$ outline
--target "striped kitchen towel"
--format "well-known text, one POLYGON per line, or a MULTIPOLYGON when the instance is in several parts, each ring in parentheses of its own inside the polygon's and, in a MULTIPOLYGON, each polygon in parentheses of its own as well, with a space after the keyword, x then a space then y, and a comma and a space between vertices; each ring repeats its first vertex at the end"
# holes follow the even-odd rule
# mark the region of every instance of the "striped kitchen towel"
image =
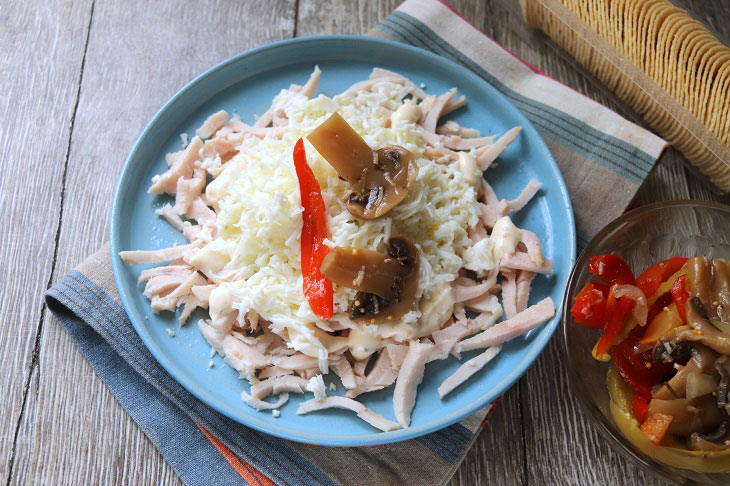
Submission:
MULTIPOLYGON (((334 448, 306 445, 278 439, 237 424, 200 402, 167 374, 147 350, 126 315, 114 283, 108 245, 57 282, 46 294, 47 304, 109 388, 187 485, 278 484, 428 485, 448 482, 486 421, 491 405, 461 422, 421 438, 391 445, 355 448, 334 448)), ((434 0, 408 0, 378 25, 373 35, 388 37, 432 51, 463 64, 499 89, 529 118, 545 138, 561 168, 573 201, 578 229, 584 242, 612 219, 621 214, 665 147, 664 141, 530 67, 472 27, 447 4, 434 0)))

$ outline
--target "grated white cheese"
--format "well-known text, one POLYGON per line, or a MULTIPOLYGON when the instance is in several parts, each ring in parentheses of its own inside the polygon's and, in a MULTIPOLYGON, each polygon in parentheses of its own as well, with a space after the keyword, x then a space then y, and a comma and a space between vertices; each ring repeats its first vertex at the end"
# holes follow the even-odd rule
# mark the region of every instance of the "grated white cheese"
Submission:
MULTIPOLYGON (((244 138, 236 156, 221 167, 218 160, 203 165, 215 179, 205 188, 208 202, 218 209, 216 222, 217 236, 212 241, 194 240, 207 244, 194 258, 212 273, 220 272, 228 276, 215 292, 227 295, 227 299, 210 299, 210 316, 223 315, 238 309, 240 321, 252 309, 271 324, 271 329, 278 334, 288 333, 288 345, 311 356, 326 359, 327 355, 348 345, 347 338, 329 339, 315 326, 318 321, 303 295, 300 259, 301 209, 298 183, 292 160, 292 149, 297 140, 306 136, 337 110, 371 147, 397 144, 415 153, 419 170, 418 177, 405 199, 385 217, 370 221, 357 219, 348 212, 342 199, 348 186, 304 138, 308 162, 319 182, 328 214, 329 246, 350 246, 385 251, 388 238, 394 235, 408 235, 416 244, 421 255, 417 301, 429 295, 429 288, 454 280, 464 264, 464 252, 472 246, 466 230, 476 225, 479 215, 475 189, 463 176, 457 165, 438 164, 422 156, 426 146, 420 126, 404 120, 388 128, 391 113, 401 106, 409 88, 383 81, 370 92, 347 93, 331 98, 321 95, 311 100, 296 92, 284 90, 274 99, 273 108, 283 110, 290 122, 283 134, 244 138)), ((402 340, 415 337, 420 312, 416 301, 414 309, 393 325, 381 327, 380 336, 402 340)), ((356 292, 337 287, 334 298, 335 313, 345 312, 356 292)))
POLYGON ((306 386, 306 390, 312 392, 314 395, 315 399, 320 400, 326 398, 326 388, 323 379, 322 375, 316 375, 310 379, 306 386))

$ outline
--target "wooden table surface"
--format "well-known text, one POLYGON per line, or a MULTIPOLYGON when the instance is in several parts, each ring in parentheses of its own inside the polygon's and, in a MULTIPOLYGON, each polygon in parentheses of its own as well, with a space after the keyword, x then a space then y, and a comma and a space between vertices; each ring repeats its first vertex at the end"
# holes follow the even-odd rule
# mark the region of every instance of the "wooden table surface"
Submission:
MULTIPOLYGON (((345 0, 333 2, 310 0, 233 1, 153 0, 4 0, 0 6, 0 211, 3 228, 0 232, 0 364, 0 479, 6 484, 180 484, 179 478, 101 382, 54 317, 43 307, 42 294, 49 286, 107 240, 111 202, 118 173, 136 137, 153 114, 176 91, 201 71, 239 52, 277 40, 317 34, 365 34, 398 5, 399 0, 345 0)), ((662 481, 643 472, 611 450, 585 418, 569 390, 556 338, 518 384, 507 392, 454 478, 452 484, 658 484, 662 481)), ((550 75, 640 124, 637 116, 541 34, 526 29, 510 1, 459 0, 453 2, 463 15, 495 40, 550 75)), ((643 185, 637 196, 638 203, 687 198, 730 202, 730 197, 715 195, 685 167, 683 157, 672 149, 643 185)), ((727 5, 724 0, 696 1, 691 4, 697 15, 728 38, 727 5)))

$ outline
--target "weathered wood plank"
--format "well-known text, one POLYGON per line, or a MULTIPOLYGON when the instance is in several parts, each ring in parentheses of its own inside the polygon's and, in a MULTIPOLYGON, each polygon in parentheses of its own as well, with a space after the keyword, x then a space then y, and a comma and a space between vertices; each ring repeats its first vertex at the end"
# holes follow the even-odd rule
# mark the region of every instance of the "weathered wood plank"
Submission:
MULTIPOLYGON (((54 278, 59 277, 100 246, 108 237, 108 217, 117 174, 133 142, 157 109, 177 90, 195 76, 212 65, 243 50, 291 36, 293 32, 294 1, 258 2, 221 1, 208 3, 204 8, 195 1, 156 2, 120 2, 96 0, 77 116, 72 138, 57 267, 54 278)), ((180 484, 180 480, 99 379, 52 316, 47 315, 40 350, 39 367, 32 384, 16 450, 15 484, 180 484)), ((29 302, 38 303, 39 290, 29 302)))
MULTIPOLYGON (((126 2, 121 6, 105 0, 97 3, 71 154, 56 277, 74 265, 106 239, 109 207, 115 181, 107 175, 118 170, 134 138, 161 103, 188 80, 213 63, 243 49, 291 35, 294 30, 294 1, 237 3, 222 0, 203 9, 193 2, 126 2)), ((34 372, 18 442, 14 482, 68 484, 180 484, 178 478, 100 382, 53 318, 46 317, 39 364, 34 372)), ((69 20, 86 11, 76 5, 39 7, 33 4, 12 9, 13 19, 0 13, 0 60, 18 94, 34 93, 38 109, 50 110, 49 117, 31 120, 44 125, 45 144, 22 146, 21 125, 0 126, 3 154, 20 155, 3 159, 5 174, 27 174, 26 168, 12 160, 48 161, 49 176, 36 182, 42 193, 21 195, 9 176, 0 180, 0 208, 13 207, 11 225, 29 221, 21 208, 30 208, 46 218, 30 227, 46 228, 21 240, 0 237, 0 264, 4 270, 33 267, 29 262, 51 262, 54 235, 61 169, 54 147, 66 147, 72 102, 66 103, 74 90, 81 56, 86 22, 77 30, 69 20), (33 67, 15 72, 18 63, 10 53, 20 45, 33 45, 33 52, 45 53, 33 67), (45 29, 31 29, 25 20, 36 15, 45 29), (53 65, 45 64, 47 53, 57 51, 53 65)), ((550 398, 566 396, 567 386, 555 340, 518 386, 508 392, 457 473, 451 484, 600 483, 655 482, 606 448, 569 395, 565 401, 550 398)), ((506 0, 452 2, 470 20, 489 35, 547 73, 635 121, 640 119, 558 48, 523 26, 506 0)), ((16 371, 1 381, 0 412, 20 413, 24 373, 29 364, 35 327, 40 313, 38 298, 52 268, 49 263, 29 278, 0 283, 4 302, 21 302, 21 308, 0 307, 0 323, 22 322, 22 331, 3 344, 3 362, 16 371)), ((326 2, 300 0, 296 34, 365 33, 400 3, 396 0, 326 2)), ((681 155, 672 150, 640 189, 636 203, 688 197, 729 202, 730 197, 717 197, 687 171, 681 155)), ((0 461, 12 440, 0 425, 0 461)), ((699 1, 716 29, 728 29, 706 5, 699 1)), ((3 85, 0 100, 6 114, 14 99, 3 85)), ((28 52, 22 51, 18 58, 27 63, 28 52)))
POLYGON ((16 432, 23 410, 25 390, 35 361, 36 338, 44 311, 40 297, 47 287, 54 263, 62 193, 62 183, 69 138, 69 128, 73 114, 88 22, 90 0, 80 0, 72 2, 50 1, 36 4, 22 1, 4 2, 0 9, 0 108, 3 120, 0 124, 0 211, 4 228, 0 233, 0 295, 0 366, 4 371, 0 376, 0 480, 6 482, 17 462, 14 458, 16 432))
MULTIPOLYGON (((586 414, 571 393, 559 343, 556 335, 545 352, 530 369, 520 384, 523 400, 528 482, 539 484, 664 484, 664 480, 652 475, 648 475, 612 450, 598 432, 587 420, 586 414)), ((642 126, 646 126, 642 119, 563 51, 554 45, 540 33, 527 29, 515 17, 515 12, 506 10, 501 3, 493 5, 492 17, 502 19, 501 23, 494 24, 490 34, 500 43, 554 78, 592 98, 642 126)), ((712 193, 687 171, 685 158, 674 149, 670 149, 636 194, 635 204, 640 205, 662 200, 698 198, 728 202, 727 197, 720 197, 712 193)))
POLYGON ((331 34, 364 35, 371 29, 383 18, 392 12, 401 2, 400 0, 378 0, 374 1, 360 0, 346 0, 335 2, 323 2, 319 0, 299 0, 298 8, 296 36, 305 36, 331 34))
POLYGON ((477 438, 450 482, 450 486, 486 484, 499 484, 504 485, 527 484, 525 478, 525 461, 520 404, 521 391, 518 386, 514 386, 502 396, 489 420, 477 438))

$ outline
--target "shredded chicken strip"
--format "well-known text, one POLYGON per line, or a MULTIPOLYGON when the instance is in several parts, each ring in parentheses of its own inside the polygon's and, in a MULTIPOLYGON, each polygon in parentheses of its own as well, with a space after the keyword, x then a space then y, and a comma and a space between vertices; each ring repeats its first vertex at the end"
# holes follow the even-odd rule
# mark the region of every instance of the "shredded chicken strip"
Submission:
POLYGON ((505 256, 501 259, 500 266, 506 268, 518 270, 525 270, 537 273, 546 274, 552 274, 553 270, 553 261, 544 258, 542 264, 538 265, 533 261, 527 253, 519 252, 505 256))
POLYGON ((399 429, 401 427, 396 423, 391 421, 383 417, 370 409, 361 403, 346 397, 337 396, 323 398, 322 400, 314 399, 301 403, 296 413, 302 415, 321 410, 332 408, 336 408, 350 410, 356 413, 358 417, 379 430, 387 432, 399 429))
POLYGON ((540 182, 536 181, 535 179, 531 179, 523 190, 518 197, 508 202, 510 212, 517 212, 525 207, 528 202, 535 196, 542 186, 540 182))
POLYGON ((225 139, 220 137, 216 137, 205 141, 203 151, 203 155, 207 157, 224 156, 230 153, 235 152, 235 148, 229 141, 225 139))
POLYGON ((428 111, 423 122, 424 131, 428 133, 435 133, 437 123, 446 105, 456 94, 456 90, 452 89, 438 97, 428 111))
MULTIPOLYGON (((475 129, 463 127, 453 120, 449 120, 443 125, 436 127, 436 134, 447 135, 454 135, 459 136, 465 138, 474 138, 479 137, 479 131, 475 129)), ((490 138, 493 140, 493 137, 487 137, 490 138)))
POLYGON ((487 179, 482 178, 480 182, 480 191, 487 205, 495 205, 499 203, 499 199, 497 197, 495 192, 491 186, 486 180, 487 179))
POLYGON ((280 368, 276 366, 273 366, 264 368, 259 372, 258 377, 259 380, 263 380, 269 378, 290 375, 294 374, 294 370, 287 370, 280 368))
POLYGON ((380 68, 374 68, 370 76, 371 79, 380 78, 389 78, 398 80, 407 86, 411 87, 411 94, 417 99, 422 100, 428 97, 426 93, 414 83, 405 77, 397 73, 380 68))
POLYGON ((372 369, 362 382, 348 391, 345 395, 353 399, 360 394, 379 390, 391 385, 395 382, 403 360, 409 348, 404 345, 388 345, 380 353, 372 369))
POLYGON ((371 91, 374 86, 378 84, 388 82, 396 84, 403 84, 402 80, 396 77, 381 77, 367 80, 356 83, 348 88, 345 92, 354 94, 360 91, 371 91))
POLYGON ((426 364, 434 347, 433 343, 427 342, 412 341, 409 346, 408 354, 402 364, 397 377, 393 397, 393 401, 396 419, 401 426, 406 427, 410 426, 410 420, 411 412, 414 407, 416 399, 416 391, 423 379, 426 364))
POLYGON ((501 273, 505 276, 505 280, 502 284, 501 291, 502 289, 502 299, 505 315, 509 319, 513 318, 518 313, 517 308, 516 272, 514 270, 502 269, 501 273))
POLYGON ((289 393, 281 393, 278 398, 277 402, 270 403, 256 398, 250 395, 244 391, 241 394, 241 398, 243 402, 257 410, 263 410, 278 409, 288 401, 289 397, 289 393))
POLYGON ((503 321, 472 337, 459 343, 455 347, 455 351, 459 353, 470 350, 495 346, 521 335, 545 322, 554 316, 555 312, 555 308, 552 299, 548 297, 510 319, 503 321))
POLYGON ((456 303, 462 302, 478 298, 491 290, 495 285, 497 280, 497 276, 496 272, 492 272, 483 282, 479 283, 469 279, 459 278, 452 283, 452 289, 454 301, 456 303))
POLYGON ((521 312, 527 308, 530 292, 531 283, 536 275, 536 273, 524 270, 520 270, 518 275, 516 285, 516 308, 517 312, 521 312))
POLYGON ((203 139, 211 138, 228 120, 228 112, 221 110, 209 116, 201 126, 201 127, 196 130, 196 135, 203 139))
POLYGON ((441 136, 440 140, 444 147, 455 150, 464 150, 477 149, 484 146, 490 145, 493 141, 493 137, 467 138, 463 138, 459 136, 441 136))
POLYGON ((509 203, 504 199, 495 204, 480 204, 481 215, 483 224, 489 228, 493 227, 498 219, 509 214, 509 203))
POLYGON ((146 264, 162 263, 178 259, 187 255, 189 251, 195 248, 193 244, 189 244, 158 250, 144 250, 122 251, 119 254, 125 264, 129 265, 146 264))
POLYGON ((161 208, 155 211, 156 214, 165 218, 172 227, 181 232, 183 231, 183 221, 170 204, 166 204, 161 208))
POLYGON ((447 103, 441 113, 442 116, 452 112, 462 107, 466 106, 467 101, 465 96, 458 96, 460 97, 453 98, 447 103))
POLYGON ((365 370, 370 359, 371 358, 367 358, 362 360, 354 362, 353 369, 354 373, 359 376, 365 376, 365 370))
POLYGON ((439 398, 443 398, 448 394, 485 366, 489 362, 496 357, 501 350, 501 346, 497 345, 489 348, 484 352, 462 364, 456 371, 442 382, 438 389, 439 398))
POLYGON ((339 377, 344 387, 350 390, 358 386, 358 382, 353 371, 352 367, 345 357, 340 355, 335 359, 331 357, 330 360, 330 365, 333 370, 339 377))
POLYGON ((180 281, 185 279, 193 269, 187 265, 175 265, 171 264, 166 266, 156 267, 144 270, 140 274, 138 278, 138 283, 141 283, 150 280, 151 278, 166 275, 180 275, 180 281))
POLYGON ((307 82, 303 87, 300 92, 300 93, 308 98, 312 97, 317 87, 319 80, 321 76, 321 71, 319 66, 315 66, 314 70, 310 76, 307 82))
POLYGON ((217 286, 211 284, 209 285, 203 285, 195 286, 191 287, 191 293, 200 301, 200 305, 207 308, 211 291, 217 286))
POLYGON ((279 394, 284 392, 303 393, 306 389, 309 380, 298 376, 287 375, 278 377, 270 378, 251 385, 251 395, 258 399, 262 399, 272 394, 279 394))
POLYGON ((196 308, 200 306, 200 301, 193 295, 188 295, 185 299, 183 309, 178 319, 178 321, 181 326, 185 324, 192 313, 196 308))
POLYGON ((521 241, 525 246, 527 250, 527 253, 532 261, 536 266, 542 266, 544 263, 544 258, 542 252, 541 244, 539 238, 531 231, 522 229, 521 232, 521 241))
POLYGON ((147 190, 148 194, 159 194, 166 193, 174 196, 176 191, 178 178, 189 178, 193 176, 194 162, 199 158, 199 153, 203 146, 201 139, 196 136, 192 140, 182 154, 173 165, 164 174, 153 177, 153 185, 147 190))
POLYGON ((476 160, 481 170, 486 170, 515 139, 522 129, 521 127, 514 127, 508 131, 493 144, 485 147, 481 150, 477 152, 476 160))

